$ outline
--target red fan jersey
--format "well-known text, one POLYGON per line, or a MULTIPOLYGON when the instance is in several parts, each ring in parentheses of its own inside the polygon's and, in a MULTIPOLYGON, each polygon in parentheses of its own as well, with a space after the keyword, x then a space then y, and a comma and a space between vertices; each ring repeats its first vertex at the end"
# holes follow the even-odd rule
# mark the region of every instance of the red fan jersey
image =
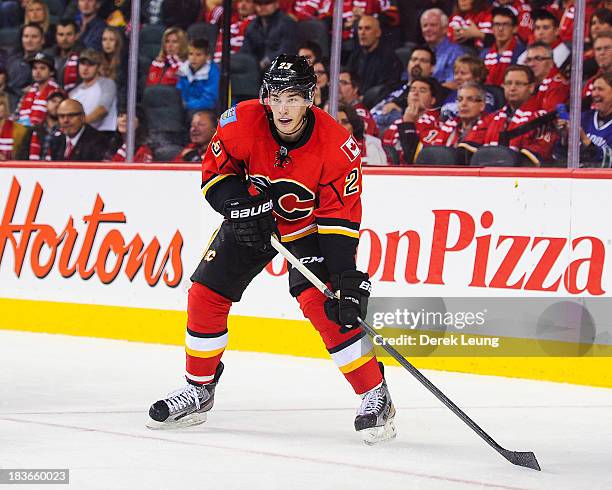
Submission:
MULTIPOLYGON (((447 36, 451 42, 457 42, 455 38, 455 30, 467 27, 468 23, 474 24, 479 30, 485 34, 492 34, 492 12, 490 8, 486 8, 478 11, 471 11, 464 13, 458 13, 452 16, 449 22, 448 27, 447 36)), ((482 40, 478 40, 476 43, 477 48, 481 49, 483 46, 482 40)))
POLYGON ((359 102, 353 105, 353 107, 358 115, 360 116, 364 123, 365 133, 375 137, 379 137, 379 130, 377 125, 375 121, 370 112, 364 104, 359 102))
POLYGON ((536 98, 539 104, 539 108, 547 112, 553 112, 558 104, 564 104, 569 101, 570 91, 570 83, 560 72, 556 66, 553 67, 539 86, 536 94, 536 98))
MULTIPOLYGON (((440 133, 440 112, 436 109, 430 109, 421 114, 417 120, 413 125, 415 130, 413 134, 417 138, 410 147, 413 148, 409 155, 405 154, 401 140, 400 127, 403 123, 403 119, 396 120, 383 134, 383 143, 394 147, 398 153, 401 164, 412 164, 423 146, 431 146, 440 133)), ((412 122, 407 124, 412 126, 412 122)))
MULTIPOLYGON (((314 106, 307 114, 306 130, 298 142, 290 144, 278 139, 266 112, 266 108, 255 99, 241 103, 225 112, 220 118, 217 130, 210 143, 202 163, 202 186, 204 195, 221 192, 224 185, 228 188, 237 181, 236 177, 248 182, 252 194, 256 189, 269 195, 274 200, 274 212, 283 242, 289 242, 317 232, 323 253, 323 239, 334 237, 343 240, 348 238, 353 247, 358 242, 361 214, 361 159, 359 147, 355 139, 328 114, 314 106)), ((328 263, 327 267, 332 271, 335 267, 328 263)))

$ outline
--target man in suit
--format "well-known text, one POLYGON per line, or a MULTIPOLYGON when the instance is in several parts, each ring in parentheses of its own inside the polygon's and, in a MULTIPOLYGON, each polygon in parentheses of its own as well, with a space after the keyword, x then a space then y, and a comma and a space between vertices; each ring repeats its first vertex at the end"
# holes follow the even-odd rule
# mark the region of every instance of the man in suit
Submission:
POLYGON ((106 139, 100 132, 85 123, 85 113, 81 103, 73 99, 65 99, 58 108, 57 115, 59 121, 60 131, 53 136, 51 142, 51 160, 56 161, 101 161, 105 152, 106 139))

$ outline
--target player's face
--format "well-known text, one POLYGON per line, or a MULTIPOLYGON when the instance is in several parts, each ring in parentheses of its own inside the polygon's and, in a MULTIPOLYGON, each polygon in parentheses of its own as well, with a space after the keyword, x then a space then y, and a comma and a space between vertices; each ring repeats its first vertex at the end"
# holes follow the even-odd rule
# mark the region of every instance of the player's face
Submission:
POLYGON ((554 63, 552 58, 549 54, 546 49, 540 47, 529 49, 524 63, 531 68, 537 80, 543 80, 551 69, 554 63))
POLYGON ((411 84, 408 95, 408 103, 414 105, 418 106, 420 110, 425 110, 431 108, 435 100, 432 94, 430 86, 426 83, 420 81, 416 81, 411 84))
POLYGON ((275 126, 281 133, 290 134, 297 130, 303 124, 303 120, 310 103, 300 95, 296 93, 286 92, 280 93, 271 93, 267 102, 271 109, 275 126))
POLYGON ((536 41, 541 41, 547 44, 552 45, 557 37, 558 30, 555 26, 552 20, 548 19, 542 19, 540 20, 536 20, 534 28, 534 36, 536 41))
POLYGON ((506 100, 508 103, 516 107, 521 105, 529 99, 533 91, 534 85, 533 83, 529 83, 527 74, 521 71, 511 71, 506 74, 504 81, 504 92, 506 100))
POLYGON ((56 33, 56 41, 60 49, 67 51, 73 47, 76 41, 76 32, 74 26, 71 25, 65 26, 58 25, 56 33))
POLYGON ((353 128, 345 112, 341 111, 338 111, 337 116, 337 122, 341 125, 348 131, 353 134, 353 128))
POLYGON ((454 70, 454 79, 460 87, 464 83, 468 81, 473 81, 473 74, 470 68, 470 66, 465 63, 456 63, 454 70))
POLYGON ((600 78, 593 83, 592 100, 594 109, 598 111, 601 115, 608 116, 612 111, 612 87, 610 87, 604 79, 600 78))
POLYGON ((49 79, 51 75, 51 71, 49 67, 44 63, 33 63, 32 70, 32 78, 35 82, 40 83, 44 83, 49 79))
POLYGON ((178 55, 180 48, 179 38, 178 38, 177 34, 172 33, 167 36, 164 44, 164 48, 166 55, 171 56, 178 55))
POLYGON ((485 103, 478 91, 474 88, 460 88, 458 92, 457 99, 458 113, 460 118, 465 121, 477 120, 485 110, 485 103))
POLYGON ((430 76, 433 71, 433 68, 431 56, 429 52, 423 50, 415 49, 412 53, 408 63, 407 69, 409 78, 413 78, 421 76, 426 77, 430 76))
POLYGON ((607 71, 612 65, 612 39, 603 37, 602 37, 595 40, 594 45, 594 53, 595 59, 598 65, 603 71, 607 71))

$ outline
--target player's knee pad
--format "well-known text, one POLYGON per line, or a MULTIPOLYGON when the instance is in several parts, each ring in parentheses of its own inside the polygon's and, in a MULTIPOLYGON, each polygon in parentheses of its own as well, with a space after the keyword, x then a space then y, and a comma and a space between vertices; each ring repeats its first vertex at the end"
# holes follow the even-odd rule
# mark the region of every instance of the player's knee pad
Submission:
POLYGON ((339 332, 339 325, 327 318, 324 309, 324 305, 326 298, 322 293, 315 288, 311 287, 300 293, 297 299, 303 314, 325 338, 324 332, 330 334, 332 338, 343 337, 339 332))
POLYGON ((197 282, 193 282, 188 294, 188 320, 187 325, 189 329, 199 332, 206 333, 212 333, 227 329, 227 320, 232 303, 230 300, 197 282))

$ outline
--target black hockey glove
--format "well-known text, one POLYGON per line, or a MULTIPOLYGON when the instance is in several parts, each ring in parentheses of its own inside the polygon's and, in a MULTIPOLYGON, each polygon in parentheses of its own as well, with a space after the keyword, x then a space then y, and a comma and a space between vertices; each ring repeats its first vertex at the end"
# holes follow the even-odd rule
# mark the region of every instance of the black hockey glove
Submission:
POLYGON ((340 332, 345 333, 349 330, 359 326, 357 322, 357 317, 365 320, 367 309, 367 305, 371 290, 371 285, 368 274, 354 270, 349 270, 343 272, 340 276, 333 274, 330 278, 331 286, 334 291, 339 291, 339 299, 328 299, 324 305, 325 312, 327 317, 341 326, 340 332))
POLYGON ((272 214, 273 204, 272 200, 263 194, 246 198, 237 198, 225 200, 223 216, 232 223, 236 241, 239 245, 256 249, 262 252, 266 252, 271 250, 270 238, 273 232, 278 235, 276 222, 272 214))

